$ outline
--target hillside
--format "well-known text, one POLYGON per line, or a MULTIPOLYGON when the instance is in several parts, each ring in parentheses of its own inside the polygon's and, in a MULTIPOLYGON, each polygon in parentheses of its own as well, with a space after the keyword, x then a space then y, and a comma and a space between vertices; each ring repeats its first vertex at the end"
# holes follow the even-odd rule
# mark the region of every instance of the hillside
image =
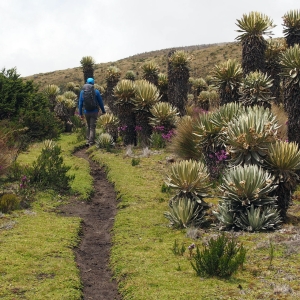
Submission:
MULTIPOLYGON (((206 77, 215 65, 230 58, 235 58, 241 61, 241 44, 234 42, 230 43, 226 43, 180 47, 173 48, 177 50, 184 50, 191 54, 193 57, 190 67, 190 77, 206 77)), ((155 61, 160 66, 160 70, 163 74, 167 72, 167 56, 171 48, 167 49, 159 50, 134 55, 114 62, 102 63, 96 64, 94 76, 96 83, 101 85, 105 84, 105 72, 108 67, 112 65, 118 67, 121 71, 123 77, 129 69, 137 72, 137 78, 140 78, 140 68, 146 61, 155 61)), ((32 80, 42 88, 48 84, 55 84, 63 89, 66 83, 73 82, 82 85, 83 83, 83 74, 80 65, 81 56, 78 59, 78 67, 50 72, 37 74, 23 78, 32 80)))

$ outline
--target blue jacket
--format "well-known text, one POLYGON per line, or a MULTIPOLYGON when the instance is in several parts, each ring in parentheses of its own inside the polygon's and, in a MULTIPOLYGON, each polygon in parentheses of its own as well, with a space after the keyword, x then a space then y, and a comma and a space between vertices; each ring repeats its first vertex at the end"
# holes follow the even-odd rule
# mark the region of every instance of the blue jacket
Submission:
MULTIPOLYGON (((106 113, 105 110, 102 98, 100 93, 99 90, 95 89, 95 97, 98 104, 102 112, 102 113, 106 113)), ((78 109, 79 107, 79 115, 82 116, 83 100, 83 89, 80 93, 79 100, 78 109)), ((93 110, 84 110, 85 115, 87 113, 97 112, 100 110, 97 108, 93 110)))

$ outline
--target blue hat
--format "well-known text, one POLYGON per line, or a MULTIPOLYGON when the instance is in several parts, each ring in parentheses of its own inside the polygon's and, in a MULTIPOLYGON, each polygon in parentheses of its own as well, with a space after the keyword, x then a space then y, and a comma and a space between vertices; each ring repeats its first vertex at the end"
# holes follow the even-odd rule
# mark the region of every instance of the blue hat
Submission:
POLYGON ((86 82, 86 83, 91 84, 93 85, 94 83, 94 79, 92 78, 88 78, 86 82))

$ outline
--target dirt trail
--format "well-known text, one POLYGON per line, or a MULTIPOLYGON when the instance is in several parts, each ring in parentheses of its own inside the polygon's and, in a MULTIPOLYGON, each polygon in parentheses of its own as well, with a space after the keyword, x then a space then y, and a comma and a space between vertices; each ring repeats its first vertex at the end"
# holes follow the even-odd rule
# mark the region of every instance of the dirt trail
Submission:
POLYGON ((112 184, 106 178, 106 173, 96 163, 89 159, 85 148, 75 153, 77 157, 83 158, 89 161, 92 175, 94 179, 94 186, 95 192, 90 201, 86 202, 74 200, 69 204, 61 208, 61 212, 67 216, 77 216, 83 219, 81 241, 79 245, 75 250, 77 263, 80 271, 83 289, 84 300, 104 300, 122 299, 117 290, 117 285, 116 281, 112 279, 112 273, 109 267, 109 259, 111 244, 111 230, 113 226, 114 218, 116 211, 116 194, 112 184))

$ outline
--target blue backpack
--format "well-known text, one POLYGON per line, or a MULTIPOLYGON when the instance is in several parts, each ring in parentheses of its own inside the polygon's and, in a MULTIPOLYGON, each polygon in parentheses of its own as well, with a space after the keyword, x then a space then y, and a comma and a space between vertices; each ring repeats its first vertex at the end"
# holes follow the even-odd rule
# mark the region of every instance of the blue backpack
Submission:
POLYGON ((90 111, 95 110, 97 107, 97 103, 95 97, 95 93, 94 86, 91 84, 84 84, 83 89, 83 105, 85 109, 85 110, 90 111))

